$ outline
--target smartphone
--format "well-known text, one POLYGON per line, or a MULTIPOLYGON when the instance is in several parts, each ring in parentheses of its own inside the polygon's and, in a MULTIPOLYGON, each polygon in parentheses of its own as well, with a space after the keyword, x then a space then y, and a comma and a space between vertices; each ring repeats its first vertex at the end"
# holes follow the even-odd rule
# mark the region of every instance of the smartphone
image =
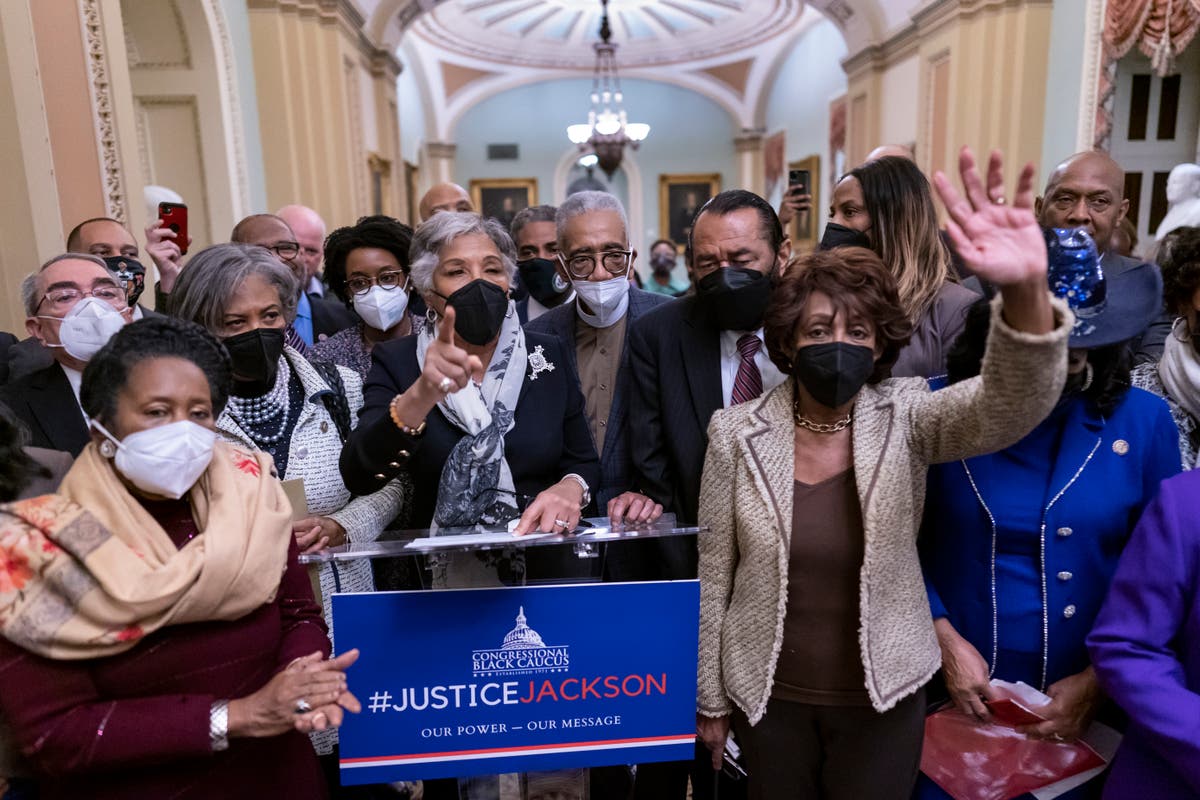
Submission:
POLYGON ((183 204, 164 202, 160 202, 158 208, 159 217, 162 221, 164 226, 176 234, 175 242, 179 247, 182 254, 187 254, 188 248, 188 217, 187 206, 183 204))
POLYGON ((789 190, 796 186, 802 187, 799 194, 810 194, 810 178, 811 180, 810 170, 804 169, 789 170, 788 185, 789 190))

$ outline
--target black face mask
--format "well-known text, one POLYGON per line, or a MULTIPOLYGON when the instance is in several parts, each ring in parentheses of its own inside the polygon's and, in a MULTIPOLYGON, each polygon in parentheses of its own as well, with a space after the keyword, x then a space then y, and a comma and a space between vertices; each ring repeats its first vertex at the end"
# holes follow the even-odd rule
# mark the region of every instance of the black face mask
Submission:
POLYGON ((571 286, 561 277, 556 268, 556 262, 546 259, 536 258, 517 261, 517 267, 522 282, 531 297, 543 305, 549 305, 568 290, 571 286))
POLYGON ((509 301, 507 293, 495 283, 482 279, 476 279, 444 298, 447 304, 453 307, 456 313, 455 332, 467 342, 477 346, 485 345, 497 337, 508 311, 509 301))
POLYGON ((871 242, 865 232, 844 226, 833 222, 828 222, 817 249, 823 251, 841 247, 860 247, 871 249, 871 242))
POLYGON ((673 271, 676 261, 674 257, 668 254, 664 254, 652 255, 651 260, 652 273, 659 275, 666 275, 673 271))
POLYGON ((842 342, 833 342, 802 347, 795 353, 792 374, 816 401, 829 408, 837 408, 850 401, 860 390, 874 369, 875 355, 871 348, 842 342))
POLYGON ((230 356, 235 386, 234 395, 244 397, 260 396, 273 388, 277 376, 279 359, 283 351, 285 339, 283 329, 258 328, 226 338, 223 342, 230 356))
POLYGON ((136 304, 144 289, 146 269, 136 258, 122 256, 108 256, 103 259, 110 270, 116 273, 126 292, 127 303, 131 306, 136 304))
POLYGON ((721 330, 754 331, 761 327, 763 318, 770 295, 772 281, 769 276, 757 270, 738 267, 717 268, 699 280, 696 285, 698 298, 709 317, 721 330))

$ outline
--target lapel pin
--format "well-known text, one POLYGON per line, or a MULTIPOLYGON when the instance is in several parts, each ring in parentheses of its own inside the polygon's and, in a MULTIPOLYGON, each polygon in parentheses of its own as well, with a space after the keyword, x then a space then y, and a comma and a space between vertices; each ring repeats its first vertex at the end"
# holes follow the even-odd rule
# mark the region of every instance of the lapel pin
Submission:
POLYGON ((537 380, 538 375, 543 372, 551 372, 555 369, 555 365, 547 360, 544 354, 543 346, 537 345, 532 353, 528 355, 528 363, 531 371, 530 378, 531 381, 537 380))
POLYGON ((1118 439, 1113 442, 1112 447, 1113 452, 1121 456, 1126 455, 1130 449, 1129 443, 1126 440, 1118 439))

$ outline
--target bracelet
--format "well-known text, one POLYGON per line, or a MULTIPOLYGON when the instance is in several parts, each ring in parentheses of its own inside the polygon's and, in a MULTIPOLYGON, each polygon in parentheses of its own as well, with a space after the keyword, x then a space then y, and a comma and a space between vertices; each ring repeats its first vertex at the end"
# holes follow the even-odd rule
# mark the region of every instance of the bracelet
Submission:
POLYGON ((228 700, 220 700, 213 703, 210 708, 209 731, 210 745, 213 752, 219 752, 229 748, 228 734, 228 700))
POLYGON ((563 476, 562 480, 572 480, 578 483, 582 490, 582 496, 580 502, 580 508, 582 509, 589 505, 591 501, 591 495, 589 486, 582 476, 575 473, 570 473, 563 476))
POLYGON ((397 410, 397 403, 402 395, 398 394, 393 399, 389 405, 389 413, 392 421, 401 432, 412 437, 419 437, 424 433, 426 426, 426 422, 424 419, 417 427, 413 428, 404 423, 399 416, 397 410))

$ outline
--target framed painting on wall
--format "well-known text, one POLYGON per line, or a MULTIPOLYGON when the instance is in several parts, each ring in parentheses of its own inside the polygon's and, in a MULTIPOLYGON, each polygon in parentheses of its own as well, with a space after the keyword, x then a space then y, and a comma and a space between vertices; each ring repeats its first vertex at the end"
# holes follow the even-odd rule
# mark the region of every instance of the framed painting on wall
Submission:
POLYGON ((820 235, 818 227, 821 205, 821 187, 820 156, 812 155, 802 159, 788 163, 788 170, 808 170, 810 174, 811 209, 808 213, 794 215, 788 234, 792 242, 793 252, 801 254, 810 252, 816 248, 820 235))
POLYGON ((470 184, 470 192, 475 209, 485 216, 498 220, 507 230, 518 212, 537 203, 537 178, 516 178, 514 179, 471 179, 470 184))
POLYGON ((720 191, 720 173, 715 173, 701 174, 660 174, 659 179, 659 204, 660 208, 659 233, 675 242, 680 252, 684 250, 695 214, 705 202, 720 191))

